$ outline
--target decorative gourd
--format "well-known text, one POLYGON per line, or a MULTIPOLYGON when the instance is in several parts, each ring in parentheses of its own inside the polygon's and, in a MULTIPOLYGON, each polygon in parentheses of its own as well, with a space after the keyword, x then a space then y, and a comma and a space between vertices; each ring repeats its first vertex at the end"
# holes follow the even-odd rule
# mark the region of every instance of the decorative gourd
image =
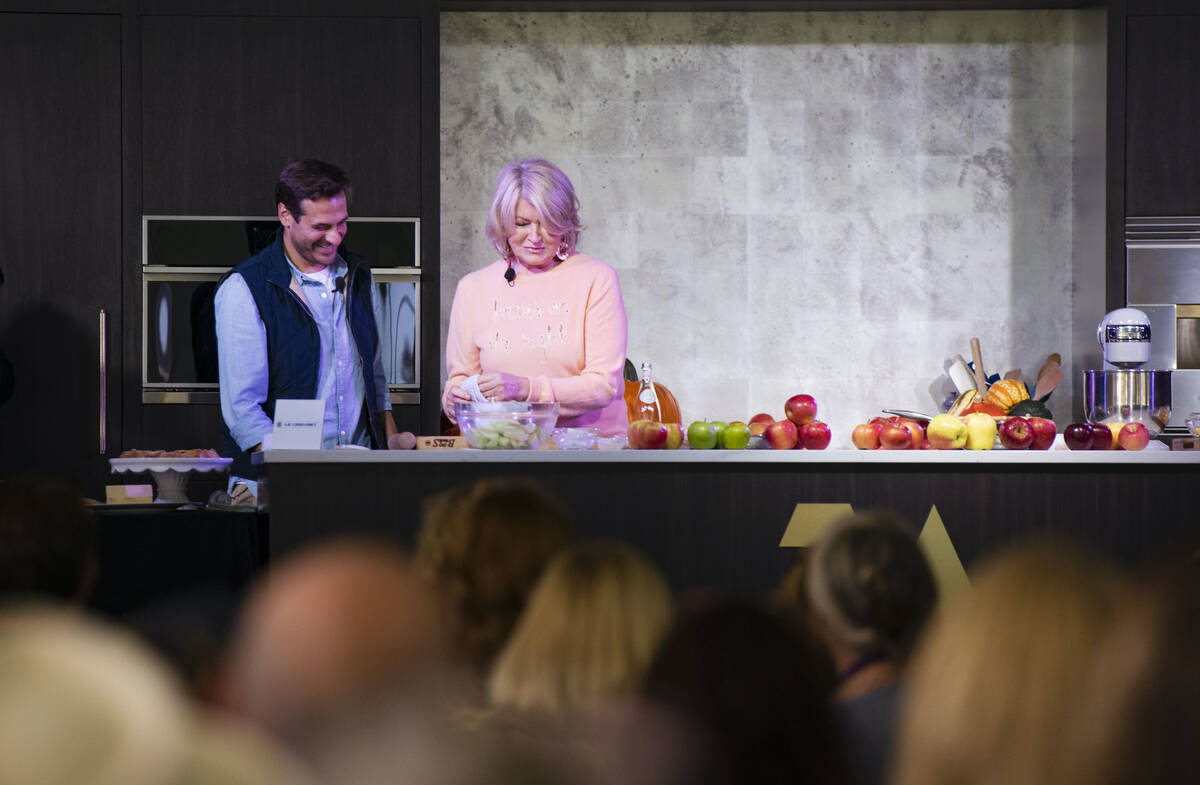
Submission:
POLYGON ((985 398, 985 402, 995 404, 1003 408, 1007 412, 1017 403, 1030 397, 1023 382, 1013 379, 1002 379, 992 384, 989 388, 985 398))
POLYGON ((1008 414, 1012 416, 1031 417, 1037 417, 1052 420, 1053 418, 1051 413, 1047 406, 1042 402, 1031 399, 1026 399, 1016 403, 1014 406, 1009 409, 1008 414))
MULTIPOLYGON (((672 422, 683 424, 677 400, 667 387, 658 382, 653 382, 658 399, 660 408, 661 422, 668 423, 672 422)), ((631 381, 627 379, 625 383, 624 398, 627 408, 628 416, 631 422, 636 420, 639 406, 638 395, 641 385, 639 381, 631 381)))

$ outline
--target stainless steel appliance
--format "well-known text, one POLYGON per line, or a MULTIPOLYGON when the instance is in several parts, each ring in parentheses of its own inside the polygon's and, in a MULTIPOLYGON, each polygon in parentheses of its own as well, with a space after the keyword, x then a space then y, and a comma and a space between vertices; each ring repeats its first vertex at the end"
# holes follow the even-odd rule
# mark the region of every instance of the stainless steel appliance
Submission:
MULTIPOLYGON (((142 399, 144 403, 218 403, 218 385, 213 296, 221 276, 234 265, 272 242, 279 222, 273 217, 144 216, 142 222, 142 399)), ((375 280, 374 302, 390 396, 394 404, 420 403, 420 221, 415 218, 351 217, 344 246, 369 260, 375 280)))
POLYGON ((1140 310, 1148 317, 1153 340, 1149 359, 1142 367, 1149 369, 1173 370, 1171 377, 1172 414, 1163 434, 1168 435, 1188 435, 1186 420, 1190 413, 1200 410, 1200 216, 1194 217, 1139 217, 1126 219, 1126 301, 1128 306, 1140 310))

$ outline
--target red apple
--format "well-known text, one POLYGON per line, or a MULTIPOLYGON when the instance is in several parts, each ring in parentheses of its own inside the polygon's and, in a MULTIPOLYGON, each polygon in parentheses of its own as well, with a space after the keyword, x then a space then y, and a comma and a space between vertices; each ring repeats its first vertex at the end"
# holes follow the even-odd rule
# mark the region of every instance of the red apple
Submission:
POLYGON ((1004 420, 997 429, 1001 443, 1008 450, 1027 450, 1034 442, 1034 433, 1027 419, 1017 416, 1012 416, 1004 420))
POLYGON ((899 423, 888 422, 883 425, 880 432, 880 445, 882 449, 893 450, 910 449, 912 444, 912 437, 908 428, 899 423))
POLYGON ((864 449, 872 450, 880 448, 880 433, 882 426, 878 424, 863 423, 855 426, 851 435, 851 440, 855 447, 859 449, 864 449))
POLYGON ((827 423, 816 421, 803 424, 799 430, 799 440, 804 449, 823 450, 828 446, 831 440, 831 431, 827 423))
POLYGON ((760 422, 766 425, 769 425, 775 421, 773 416, 769 414, 760 412, 756 414, 749 419, 748 424, 752 425, 760 422))
POLYGON ((915 420, 904 418, 900 418, 900 424, 909 429, 911 443, 910 445, 911 449, 920 449, 925 439, 925 426, 920 422, 915 420))
POLYGON ((1145 448, 1151 438, 1147 428, 1141 423, 1127 423, 1120 430, 1118 434, 1118 443, 1122 450, 1141 450, 1145 448))
POLYGON ((1033 441, 1030 449, 1039 450, 1046 450, 1050 448, 1054 441, 1057 432, 1055 423, 1051 419, 1036 417, 1027 418, 1033 433, 1033 441))
POLYGON ((1090 450, 1092 443, 1092 432, 1090 424, 1086 423, 1072 423, 1065 427, 1063 435, 1064 442, 1070 450, 1090 450))
POLYGON ((798 394, 789 398, 785 403, 785 413, 787 418, 798 426, 814 421, 817 413, 817 403, 811 395, 803 394, 798 394))
POLYGON ((665 444, 665 449, 680 449, 684 441, 684 432, 681 424, 672 422, 664 424, 667 429, 667 436, 665 444))
POLYGON ((799 432, 795 424, 787 419, 771 423, 767 428, 764 437, 772 449, 793 449, 798 442, 799 432))
POLYGON ((1091 430, 1092 438, 1091 450, 1105 450, 1112 449, 1114 445, 1114 434, 1110 428, 1105 424, 1099 423, 1090 423, 1089 426, 1091 430))
POLYGON ((630 423, 627 432, 628 443, 634 449, 661 449, 666 445, 668 437, 668 429, 666 425, 658 421, 644 420, 637 420, 630 423))

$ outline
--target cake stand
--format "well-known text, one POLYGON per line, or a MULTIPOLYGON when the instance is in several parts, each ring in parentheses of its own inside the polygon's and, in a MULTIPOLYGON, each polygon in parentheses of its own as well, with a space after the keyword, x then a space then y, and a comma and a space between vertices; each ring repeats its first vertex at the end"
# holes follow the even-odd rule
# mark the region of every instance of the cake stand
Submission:
POLYGON ((186 487, 190 472, 226 471, 232 462, 232 458, 111 458, 110 463, 113 472, 119 473, 130 472, 151 472, 156 489, 156 502, 185 503, 189 501, 186 495, 186 487))

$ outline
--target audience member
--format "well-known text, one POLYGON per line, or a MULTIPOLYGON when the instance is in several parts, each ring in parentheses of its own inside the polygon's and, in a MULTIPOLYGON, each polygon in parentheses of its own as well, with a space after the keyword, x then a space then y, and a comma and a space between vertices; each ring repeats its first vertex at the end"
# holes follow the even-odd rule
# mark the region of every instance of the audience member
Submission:
POLYGON ((563 505, 530 479, 484 479, 465 489, 453 489, 426 500, 417 545, 417 559, 434 577, 457 611, 457 626, 454 635, 454 653, 461 663, 483 676, 510 635, 535 584, 547 563, 568 544, 573 523, 563 505))
POLYGON ((7 785, 307 785, 313 781, 307 771, 259 734, 211 716, 196 714, 170 669, 136 638, 115 627, 58 606, 13 606, 0 613, 0 729, 0 780, 7 785))
POLYGON ((252 590, 236 631, 220 692, 227 706, 295 746, 321 731, 324 723, 380 692, 420 687, 425 678, 447 653, 446 608, 427 580, 406 555, 380 543, 346 540, 318 545, 279 564, 252 590))
POLYGON ((662 645, 647 673, 642 693, 651 709, 663 710, 681 722, 682 740, 671 741, 671 732, 640 733, 648 742, 634 737, 631 758, 640 770, 628 771, 625 781, 661 785, 803 785, 807 783, 834 785, 845 781, 844 766, 830 707, 834 674, 818 642, 807 632, 800 620, 751 605, 722 604, 682 616, 662 645))
POLYGON ((1173 568, 1140 587, 1118 617, 1090 674, 1089 686, 1077 707, 1069 755, 1065 756, 1058 781, 1070 785, 1140 785, 1144 783, 1178 783, 1194 781, 1200 762, 1196 741, 1200 727, 1200 563, 1173 568))
POLYGON ((1124 579, 1109 565, 1071 546, 1042 542, 1024 544, 1004 553, 978 572, 972 588, 940 610, 913 659, 901 718, 894 785, 1012 785, 1058 785, 1053 775, 1074 708, 1085 694, 1087 675, 1118 609, 1125 587, 1124 579))
POLYGON ((81 496, 64 482, 51 479, 24 477, 0 481, 0 601, 35 599, 63 601, 83 605, 87 600, 98 576, 97 553, 98 529, 95 517, 85 504, 81 496))
POLYGON ((834 523, 806 554, 804 599, 812 629, 827 648, 836 668, 835 715, 845 742, 849 769, 858 785, 883 785, 889 772, 903 669, 923 627, 935 607, 937 592, 932 573, 912 531, 888 512, 875 512, 848 516, 834 523))
POLYGON ((628 545, 614 542, 593 542, 570 547, 549 564, 534 590, 527 607, 509 641, 497 659, 487 687, 492 704, 498 708, 549 715, 563 715, 600 709, 614 700, 633 694, 671 621, 673 606, 670 590, 659 572, 647 559, 628 545))

